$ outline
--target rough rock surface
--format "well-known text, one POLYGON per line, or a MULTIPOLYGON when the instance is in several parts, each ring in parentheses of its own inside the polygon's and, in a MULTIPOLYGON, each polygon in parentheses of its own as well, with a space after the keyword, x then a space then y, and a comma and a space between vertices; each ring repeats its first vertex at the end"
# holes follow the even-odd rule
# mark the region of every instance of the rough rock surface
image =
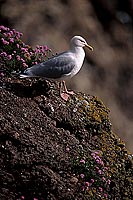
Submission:
POLYGON ((108 115, 109 110, 104 105, 97 97, 92 96, 81 93, 77 93, 70 98, 68 102, 64 102, 60 97, 58 88, 55 83, 45 82, 42 80, 20 80, 9 78, 3 78, 1 88, 1 100, 0 135, 0 200, 7 200, 26 199, 30 200, 35 198, 39 200, 60 200, 64 199, 69 200, 96 199, 88 193, 81 190, 81 182, 78 173, 75 172, 74 165, 75 160, 80 156, 81 148, 88 156, 94 151, 100 151, 105 164, 109 169, 108 171, 111 181, 108 192, 108 198, 96 198, 99 199, 113 199, 118 200, 123 199, 127 200, 132 199, 132 184, 131 179, 132 167, 131 156, 120 139, 111 131, 111 124, 108 115))

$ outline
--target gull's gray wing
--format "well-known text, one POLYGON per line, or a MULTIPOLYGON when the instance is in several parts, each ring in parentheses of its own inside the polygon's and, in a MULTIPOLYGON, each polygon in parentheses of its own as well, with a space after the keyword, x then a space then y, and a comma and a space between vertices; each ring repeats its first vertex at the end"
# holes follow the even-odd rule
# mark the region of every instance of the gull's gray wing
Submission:
POLYGON ((54 57, 53 57, 46 61, 28 68, 24 71, 24 74, 28 76, 32 76, 38 77, 36 76, 42 77, 54 79, 57 79, 62 77, 70 73, 74 67, 75 65, 75 61, 73 57, 66 53, 63 53, 58 55, 54 57))

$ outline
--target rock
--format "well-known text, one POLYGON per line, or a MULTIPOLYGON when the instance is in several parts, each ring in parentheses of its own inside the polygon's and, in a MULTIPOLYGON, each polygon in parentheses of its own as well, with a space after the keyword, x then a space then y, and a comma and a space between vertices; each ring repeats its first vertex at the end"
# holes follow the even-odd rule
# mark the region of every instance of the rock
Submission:
POLYGON ((13 200, 19 199, 58 200, 64 199, 69 200, 92 198, 97 199, 101 198, 108 199, 131 199, 132 185, 131 179, 132 167, 132 157, 123 144, 117 135, 112 132, 111 123, 108 116, 109 110, 97 97, 81 93, 77 93, 70 98, 68 102, 64 102, 59 95, 59 91, 56 84, 52 83, 54 87, 51 90, 49 82, 44 83, 42 80, 33 80, 32 82, 27 80, 22 80, 3 78, 1 90, 1 100, 0 135, 0 199, 13 200))

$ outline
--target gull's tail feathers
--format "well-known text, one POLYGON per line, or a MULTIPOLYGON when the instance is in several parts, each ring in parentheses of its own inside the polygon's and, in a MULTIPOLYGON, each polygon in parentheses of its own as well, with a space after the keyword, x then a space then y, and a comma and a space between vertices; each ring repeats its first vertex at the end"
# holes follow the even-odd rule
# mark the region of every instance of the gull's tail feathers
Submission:
POLYGON ((20 74, 19 77, 21 78, 25 78, 32 77, 32 76, 24 74, 20 74))
POLYGON ((33 74, 29 71, 26 69, 26 70, 22 72, 23 71, 15 72, 17 71, 13 71, 11 72, 12 76, 22 78, 33 77, 33 74))
POLYGON ((32 72, 30 68, 27 68, 25 71, 20 73, 19 77, 22 78, 35 77, 35 76, 32 72))

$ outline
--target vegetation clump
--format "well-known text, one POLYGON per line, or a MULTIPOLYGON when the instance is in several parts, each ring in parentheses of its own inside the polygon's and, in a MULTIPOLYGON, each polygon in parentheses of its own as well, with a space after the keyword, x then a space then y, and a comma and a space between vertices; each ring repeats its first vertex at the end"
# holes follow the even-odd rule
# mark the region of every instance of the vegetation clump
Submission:
POLYGON ((19 73, 17 72, 22 71, 26 68, 39 63, 47 59, 48 59, 49 56, 51 56, 51 49, 49 49, 46 45, 44 46, 39 46, 38 44, 34 50, 31 46, 25 44, 21 39, 21 38, 23 34, 19 32, 14 29, 11 29, 4 26, 0 26, 0 59, 2 67, 1 72, 1 76, 10 75, 13 71, 19 73))

